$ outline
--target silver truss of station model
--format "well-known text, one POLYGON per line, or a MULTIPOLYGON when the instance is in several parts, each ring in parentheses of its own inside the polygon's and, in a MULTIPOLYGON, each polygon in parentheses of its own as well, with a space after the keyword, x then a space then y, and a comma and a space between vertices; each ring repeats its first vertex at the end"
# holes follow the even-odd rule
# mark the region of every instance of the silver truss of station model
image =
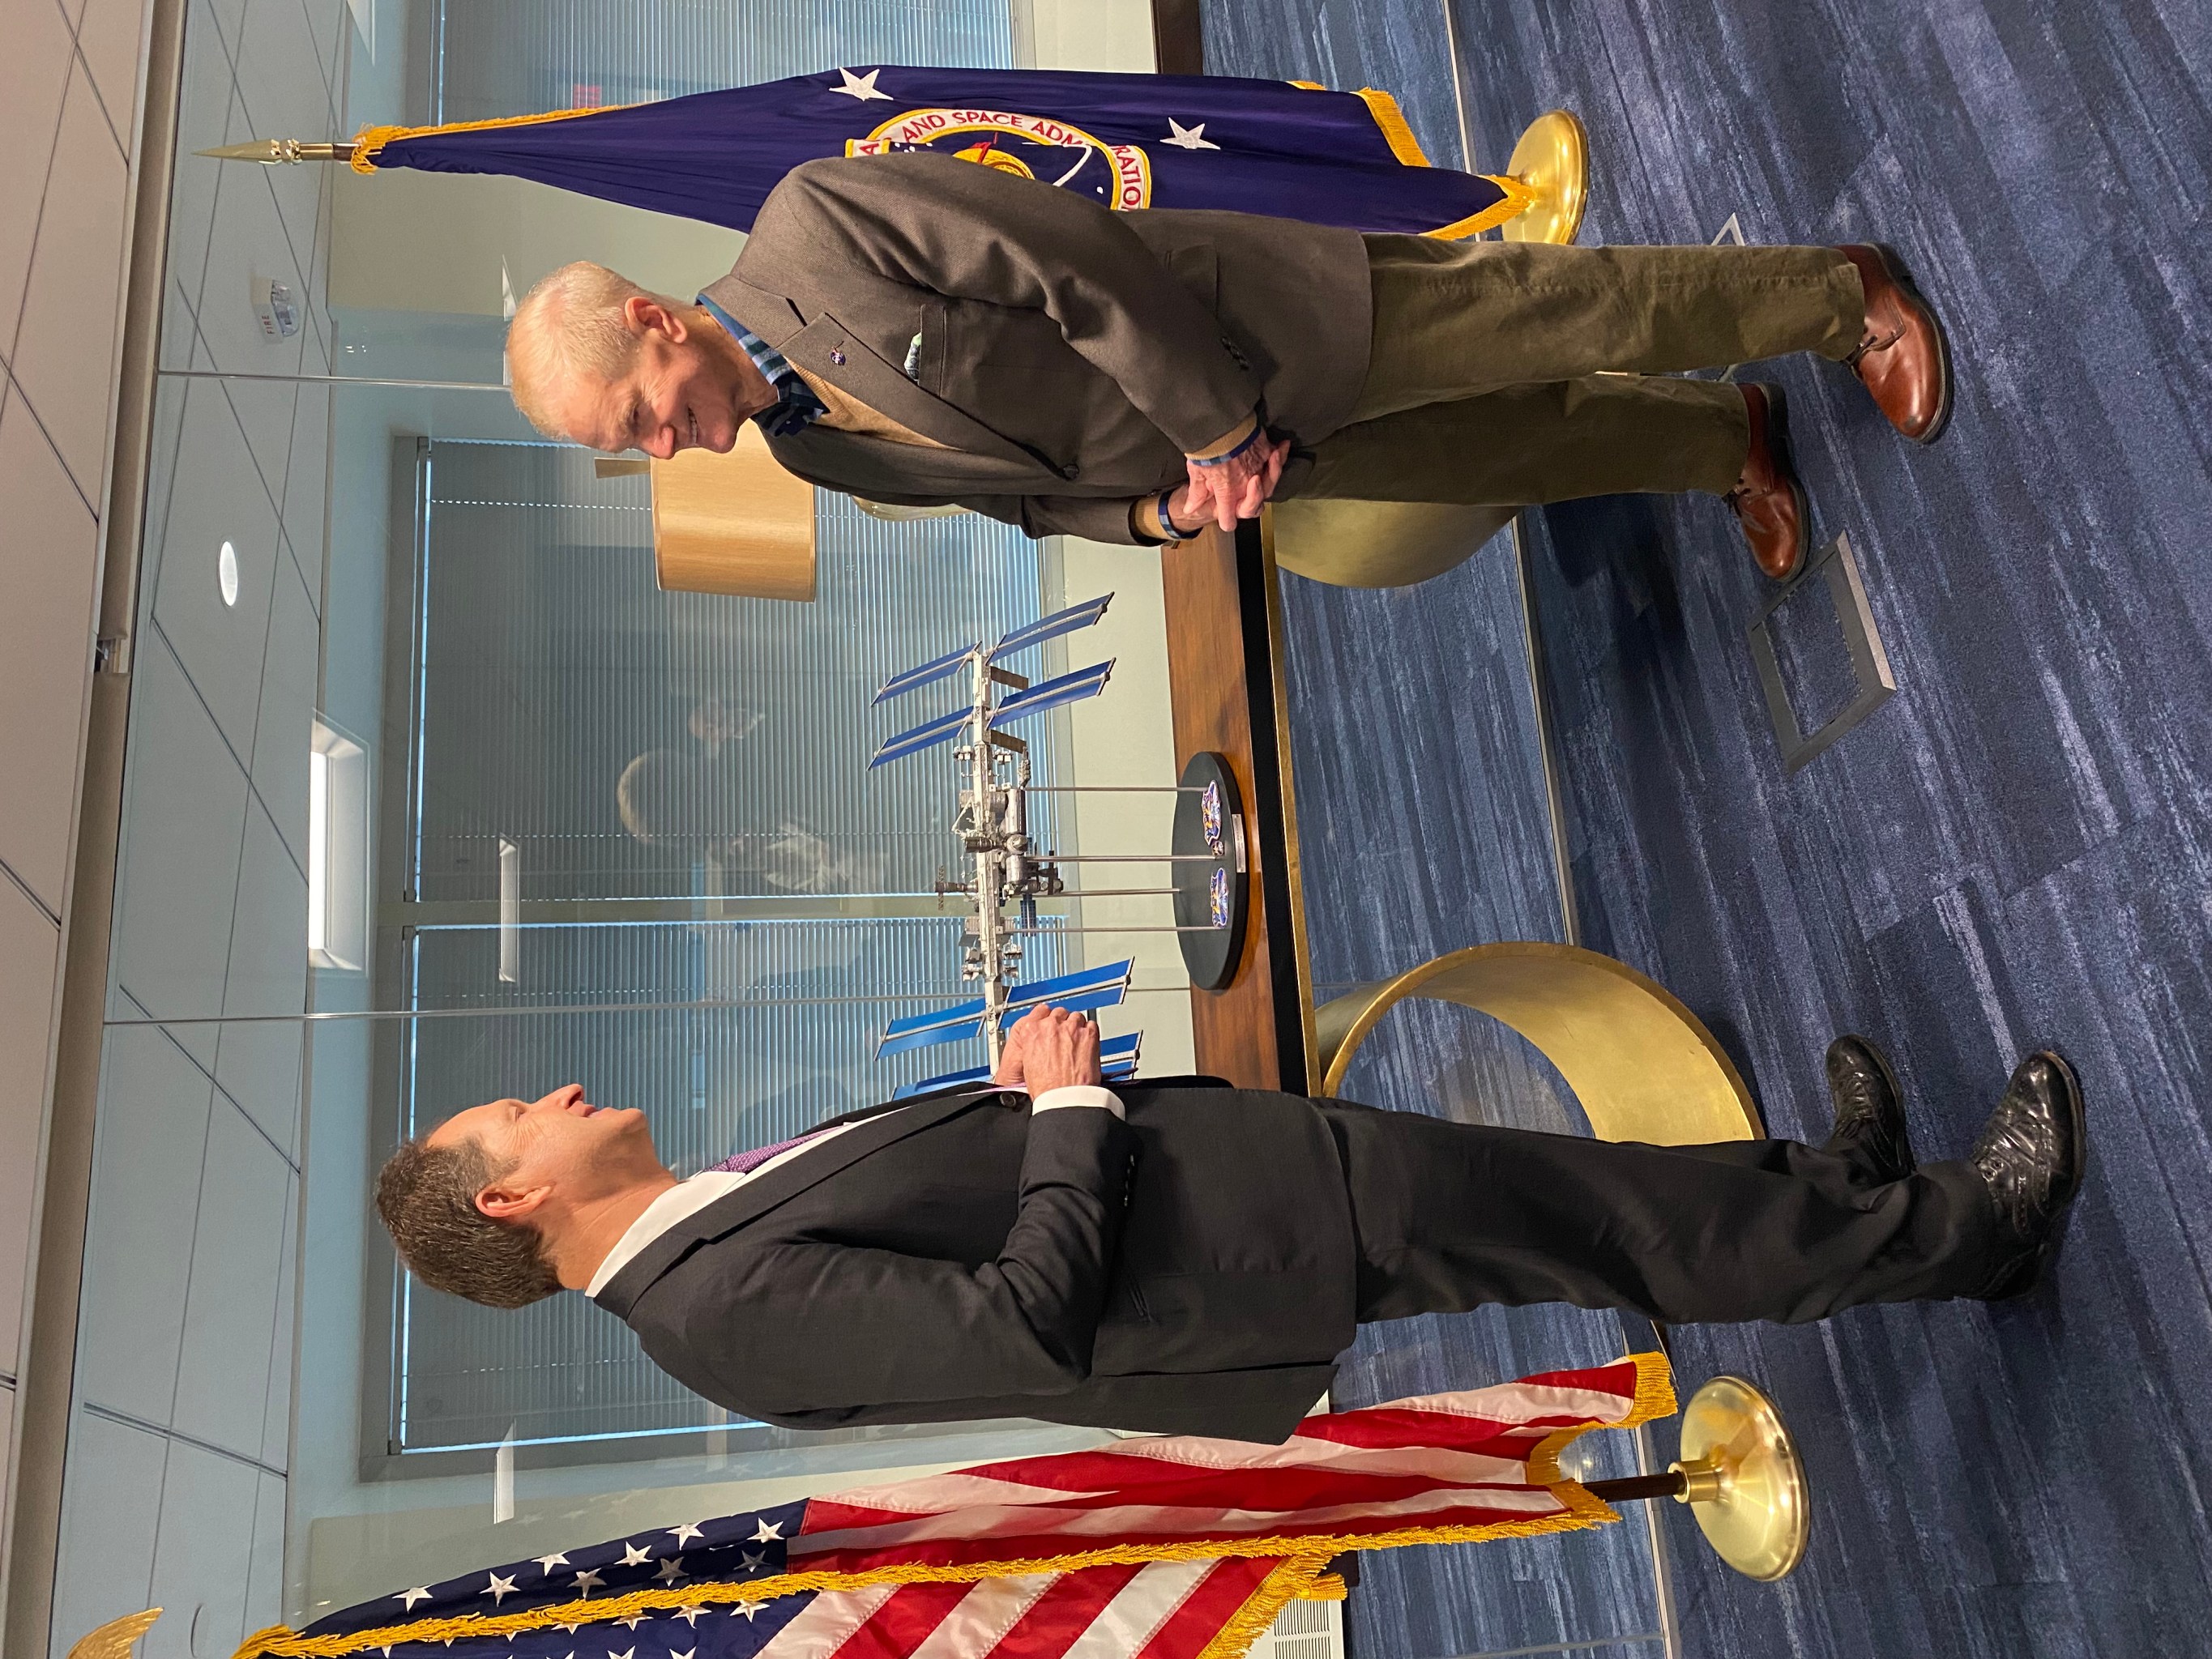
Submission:
POLYGON ((952 831, 960 837, 972 872, 966 881, 947 879, 942 869, 933 887, 939 896, 964 896, 970 901, 970 918, 963 939, 961 971, 963 981, 980 981, 985 1002, 981 1029, 994 1069, 1000 1060, 1009 988, 1019 975, 1024 939, 1036 931, 1039 900, 1064 894, 1065 885, 1055 861, 1038 855, 1029 832, 1029 795, 1033 770, 1027 740, 992 729, 1001 687, 1018 692, 1030 689, 1029 679, 989 664, 979 657, 973 665, 974 695, 963 738, 952 757, 964 772, 952 831), (1006 925, 1010 907, 1019 919, 1018 928, 1006 925))
MULTIPOLYGON (((890 678, 873 699, 878 705, 965 673, 969 689, 968 706, 888 738, 871 758, 870 768, 950 744, 960 780, 953 831, 961 840, 966 871, 957 879, 941 866, 934 889, 940 897, 964 897, 969 910, 962 945, 962 978, 981 987, 980 1005, 893 1024, 881 1053, 930 1040, 919 1027, 952 1041, 980 1030, 994 1070, 1003 1050, 1003 1027, 1033 1004, 1039 986, 1018 987, 1026 939, 1040 933, 1038 903, 1067 894, 1060 866, 1082 862, 1136 861, 1132 855, 1091 859, 1039 848, 1030 830, 1030 794, 1072 793, 1181 793, 1176 787, 1039 786, 1033 783, 1030 743, 1004 727, 1099 694, 1111 676, 1112 659, 1039 682, 1000 665, 1015 653, 1092 625, 1103 617, 1113 596, 1109 593, 1040 618, 989 645, 977 642, 890 678)), ((1089 987, 1076 1000, 1093 1008, 1120 1001, 1130 963, 1109 984, 1089 987)), ((1154 931, 1121 927, 1103 929, 1062 928, 1057 933, 1154 931)), ((1114 889, 1117 894, 1172 893, 1164 889, 1114 889)), ((1067 976, 1090 981, 1103 969, 1067 976)))

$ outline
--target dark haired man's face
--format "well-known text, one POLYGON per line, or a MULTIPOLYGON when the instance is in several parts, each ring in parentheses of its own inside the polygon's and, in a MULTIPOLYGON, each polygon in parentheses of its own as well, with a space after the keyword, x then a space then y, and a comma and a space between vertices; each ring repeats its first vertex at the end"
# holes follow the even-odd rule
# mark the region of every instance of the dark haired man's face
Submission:
POLYGON ((644 1115, 636 1109, 598 1107, 586 1101, 581 1085, 569 1084, 535 1101, 501 1099, 464 1110, 441 1124, 427 1139, 431 1146, 453 1146, 473 1138, 501 1174, 488 1192, 519 1194, 544 1190, 572 1205, 623 1189, 660 1170, 644 1115))

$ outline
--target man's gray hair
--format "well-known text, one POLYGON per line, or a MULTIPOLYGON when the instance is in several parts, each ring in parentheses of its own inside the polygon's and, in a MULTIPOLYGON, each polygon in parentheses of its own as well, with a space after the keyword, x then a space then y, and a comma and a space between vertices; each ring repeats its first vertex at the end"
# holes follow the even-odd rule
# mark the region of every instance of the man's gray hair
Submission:
POLYGON ((623 308, 632 297, 645 297, 675 310, 682 302, 648 290, 608 268, 580 260, 557 269, 535 283, 517 307, 508 330, 506 356, 512 392, 518 407, 538 430, 551 437, 570 438, 556 415, 562 393, 580 380, 610 380, 628 371, 638 352, 638 337, 629 326, 623 308))

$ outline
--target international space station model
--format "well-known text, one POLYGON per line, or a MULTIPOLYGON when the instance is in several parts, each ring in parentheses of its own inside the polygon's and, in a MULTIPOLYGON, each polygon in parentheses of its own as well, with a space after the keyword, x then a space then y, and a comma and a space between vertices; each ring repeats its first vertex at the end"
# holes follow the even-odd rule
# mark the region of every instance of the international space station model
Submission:
MULTIPOLYGON (((972 643, 889 678, 875 695, 876 707, 964 675, 969 693, 965 706, 891 736, 872 756, 870 769, 949 744, 960 779, 953 833, 961 838, 967 868, 954 878, 940 870, 935 890, 940 896, 963 896, 972 907, 962 939, 961 977, 981 985, 982 995, 890 1023, 878 1045, 878 1058, 981 1037, 989 1058, 985 1066, 927 1079, 901 1089, 901 1097, 990 1078, 1001 1056, 1006 1027, 1033 1007, 1048 1003, 1076 1012, 1094 1012, 1124 1000, 1133 963, 1126 960, 1043 979, 1021 980, 1025 941, 1041 933, 1038 904, 1066 892, 1061 866, 1098 860, 1062 856, 1038 846, 1030 827, 1031 794, 1078 793, 1081 787, 1035 784, 1029 741, 1006 728, 1101 693, 1115 665, 1111 659, 1039 682, 1003 665, 1018 653, 1093 625, 1105 614, 1113 595, 1107 593, 1013 629, 994 644, 972 643)), ((1142 1038, 1138 1032, 1101 1042, 1101 1065, 1109 1079, 1133 1075, 1142 1038)), ((1109 862, 1144 860, 1134 855, 1104 855, 1109 862)), ((1097 786, 1097 793, 1131 793, 1120 787, 1097 786)))

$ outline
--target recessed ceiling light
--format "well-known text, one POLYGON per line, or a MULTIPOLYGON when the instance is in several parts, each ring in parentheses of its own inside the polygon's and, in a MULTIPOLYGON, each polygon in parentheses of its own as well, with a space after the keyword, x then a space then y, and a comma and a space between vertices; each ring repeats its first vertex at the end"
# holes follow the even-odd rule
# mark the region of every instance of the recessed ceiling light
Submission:
POLYGON ((240 581, 238 558, 234 544, 227 540, 221 544, 218 559, 218 582, 222 599, 226 606, 234 607, 238 599, 240 581))

